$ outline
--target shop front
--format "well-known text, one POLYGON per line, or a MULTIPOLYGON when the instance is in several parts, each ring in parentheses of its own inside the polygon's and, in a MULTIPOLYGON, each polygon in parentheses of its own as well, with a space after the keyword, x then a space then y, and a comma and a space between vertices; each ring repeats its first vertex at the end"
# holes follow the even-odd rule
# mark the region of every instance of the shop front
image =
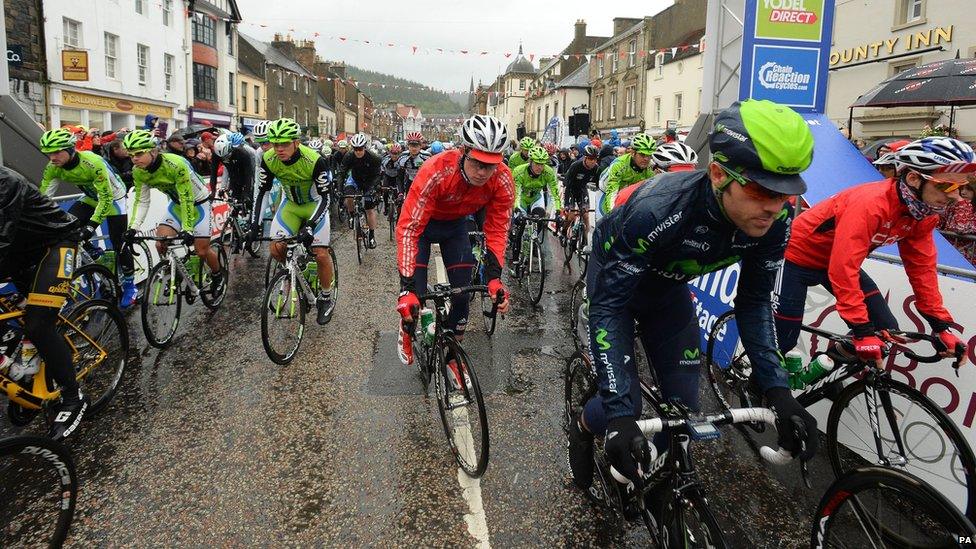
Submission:
POLYGON ((189 124, 204 124, 227 129, 231 129, 235 117, 234 113, 206 109, 195 107, 188 108, 189 114, 189 124))
POLYGON ((170 130, 183 126, 183 121, 177 118, 177 104, 161 102, 112 94, 97 94, 56 87, 52 87, 51 102, 51 119, 52 127, 60 127, 66 125, 81 125, 102 130, 115 130, 123 127, 133 129, 142 127, 146 116, 150 114, 159 117, 161 122, 165 122, 170 130))
POLYGON ((254 126, 263 121, 263 119, 255 118, 244 117, 240 117, 238 131, 245 135, 253 131, 254 126))

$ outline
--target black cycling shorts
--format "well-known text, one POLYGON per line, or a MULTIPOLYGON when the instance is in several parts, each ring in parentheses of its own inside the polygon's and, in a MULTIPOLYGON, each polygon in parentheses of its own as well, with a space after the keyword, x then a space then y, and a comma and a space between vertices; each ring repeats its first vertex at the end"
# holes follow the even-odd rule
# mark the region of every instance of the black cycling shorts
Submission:
POLYGON ((64 241, 55 244, 44 250, 33 271, 33 276, 27 276, 23 284, 26 288, 18 284, 20 291, 27 290, 27 304, 32 305, 60 309, 67 299, 70 293, 70 281, 74 271, 77 254, 77 242, 64 241))

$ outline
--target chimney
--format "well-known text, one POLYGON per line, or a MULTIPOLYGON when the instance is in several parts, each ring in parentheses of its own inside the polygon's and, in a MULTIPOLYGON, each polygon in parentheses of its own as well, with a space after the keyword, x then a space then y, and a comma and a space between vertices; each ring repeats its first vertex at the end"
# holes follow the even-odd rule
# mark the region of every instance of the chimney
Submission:
POLYGON ((272 46, 284 53, 285 56, 290 59, 294 59, 294 53, 295 45, 290 36, 286 36, 276 33, 272 42, 272 46))
POLYGON ((575 30, 574 35, 574 40, 578 43, 585 39, 586 35, 586 24, 585 20, 580 19, 575 22, 574 27, 575 30))
POLYGON ((628 18, 618 17, 613 19, 613 36, 616 36, 626 30, 642 21, 642 19, 638 18, 628 18))
POLYGON ((297 43, 294 53, 296 61, 311 71, 314 69, 316 60, 315 43, 311 40, 302 40, 297 43))

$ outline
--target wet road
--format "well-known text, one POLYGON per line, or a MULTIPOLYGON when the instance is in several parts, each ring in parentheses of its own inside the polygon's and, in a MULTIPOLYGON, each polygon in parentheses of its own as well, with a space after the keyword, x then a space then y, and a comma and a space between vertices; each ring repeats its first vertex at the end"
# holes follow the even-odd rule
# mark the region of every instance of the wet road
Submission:
MULTIPOLYGON (((434 401, 424 399, 412 369, 399 365, 393 346, 397 287, 393 246, 381 226, 378 246, 357 266, 353 239, 344 228, 333 238, 340 265, 342 292, 335 318, 324 328, 310 319, 299 356, 288 367, 277 366, 267 359, 260 340, 259 303, 263 289, 264 260, 233 256, 230 292, 220 311, 210 314, 199 304, 185 309, 178 336, 170 348, 160 352, 145 344, 138 315, 129 315, 129 329, 136 351, 113 403, 98 417, 86 422, 71 442, 82 482, 75 522, 68 542, 73 546, 362 546, 515 547, 640 546, 650 544, 645 530, 591 504, 570 484, 561 423, 564 363, 574 349, 568 331, 569 290, 575 277, 554 267, 540 308, 532 310, 518 286, 513 286, 515 312, 504 319, 490 344, 474 321, 466 345, 472 350, 485 391, 491 430, 491 456, 487 474, 476 484, 459 472, 447 448, 434 401)), ((734 430, 728 430, 718 442, 696 444, 698 463, 714 509, 735 547, 793 547, 806 544, 813 504, 823 489, 800 490, 796 469, 769 471, 734 430)), ((3 418, 0 436, 12 430, 3 418)))

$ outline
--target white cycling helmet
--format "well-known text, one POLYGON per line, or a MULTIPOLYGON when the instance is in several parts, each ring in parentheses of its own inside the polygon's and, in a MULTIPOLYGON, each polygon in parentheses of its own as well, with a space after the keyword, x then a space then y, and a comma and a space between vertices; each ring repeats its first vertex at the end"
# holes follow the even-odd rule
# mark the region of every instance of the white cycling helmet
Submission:
POLYGON ((927 137, 912 142, 889 154, 893 162, 899 171, 905 167, 924 172, 955 171, 970 171, 966 169, 976 162, 976 154, 969 145, 959 140, 947 137, 927 137))
POLYGON ((307 146, 311 148, 317 152, 320 152, 323 147, 323 143, 320 139, 315 138, 308 140, 307 146))
POLYGON ((694 166, 698 161, 698 155, 691 147, 680 141, 674 141, 676 142, 664 143, 658 146, 651 156, 652 160, 657 168, 666 171, 673 166, 679 165, 694 166))
POLYGON ((483 115, 475 115, 463 122, 459 134, 461 144, 470 149, 469 154, 475 159, 484 163, 497 164, 503 161, 503 153, 508 143, 508 136, 505 124, 495 117, 483 115))
POLYGON ((356 133, 349 141, 349 145, 354 148, 360 148, 365 147, 369 144, 369 140, 366 135, 360 133, 356 133))
POLYGON ((230 154, 232 146, 229 134, 222 134, 216 138, 213 144, 213 150, 216 155, 221 158, 227 158, 230 154))
POLYGON ((267 142, 267 132, 270 121, 262 121, 253 126, 252 134, 256 142, 260 143, 267 142))

